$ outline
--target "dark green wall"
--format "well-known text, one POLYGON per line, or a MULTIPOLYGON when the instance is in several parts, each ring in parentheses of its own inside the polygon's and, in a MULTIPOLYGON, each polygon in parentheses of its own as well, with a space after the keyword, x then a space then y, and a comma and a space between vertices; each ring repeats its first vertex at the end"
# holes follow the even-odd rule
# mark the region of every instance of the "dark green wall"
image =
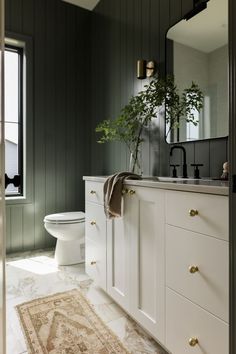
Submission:
POLYGON ((32 46, 32 75, 31 79, 32 89, 28 98, 32 104, 31 111, 27 117, 27 122, 32 128, 27 138, 27 152, 32 155, 32 160, 26 168, 30 171, 32 188, 29 193, 27 202, 7 203, 7 252, 37 248, 50 247, 56 241, 45 232, 42 220, 46 214, 62 211, 84 210, 84 185, 81 177, 89 172, 89 122, 88 111, 89 43, 90 13, 77 7, 65 3, 60 0, 6 0, 6 30, 31 38, 32 46))
MULTIPOLYGON (((16 202, 7 205, 7 252, 45 247, 55 244, 55 240, 44 231, 43 219, 46 214, 62 211, 84 210, 84 187, 82 176, 88 174, 107 174, 128 168, 129 158, 126 148, 118 143, 104 146, 96 143, 97 137, 94 132, 97 123, 106 118, 116 117, 122 106, 126 104, 130 96, 142 89, 146 82, 136 79, 136 62, 138 58, 153 59, 157 61, 160 74, 165 74, 165 34, 168 28, 180 19, 192 6, 192 0, 101 0, 93 13, 88 12, 59 0, 6 0, 6 29, 24 35, 32 41, 32 89, 29 94, 31 105, 27 119, 32 133, 28 138, 28 156, 33 155, 27 169, 29 173, 30 197, 26 203, 16 202)), ((169 174, 169 147, 165 142, 164 116, 154 120, 146 134, 142 149, 143 170, 146 175, 162 175, 169 174)), ((198 162, 203 163, 202 176, 218 176, 221 172, 221 165, 227 158, 227 138, 186 144, 188 163, 198 162)), ((174 160, 179 163, 181 158, 177 153, 174 160)))
MULTIPOLYGON (((193 0, 101 0, 94 12, 92 24, 92 51, 91 62, 93 86, 91 112, 91 125, 92 129, 91 142, 92 149, 91 158, 91 169, 94 174, 105 174, 120 170, 128 169, 128 154, 122 145, 118 144, 99 146, 96 142, 97 137, 93 130, 98 122, 104 119, 116 117, 121 107, 127 102, 129 97, 142 89, 146 81, 136 79, 136 62, 138 58, 153 59, 158 63, 158 70, 162 76, 165 72, 165 34, 168 28, 177 22, 191 9, 193 4, 193 0)), ((162 116, 154 120, 145 138, 142 149, 142 160, 144 175, 158 175, 169 174, 169 147, 165 142, 164 120, 162 116)), ((184 144, 187 150, 188 164, 195 163, 203 163, 205 167, 201 168, 201 176, 219 176, 222 171, 222 163, 227 160, 227 138, 193 143, 184 144)), ((176 150, 173 162, 180 163, 181 157, 176 150)), ((189 167, 189 174, 193 174, 192 167, 189 167)))

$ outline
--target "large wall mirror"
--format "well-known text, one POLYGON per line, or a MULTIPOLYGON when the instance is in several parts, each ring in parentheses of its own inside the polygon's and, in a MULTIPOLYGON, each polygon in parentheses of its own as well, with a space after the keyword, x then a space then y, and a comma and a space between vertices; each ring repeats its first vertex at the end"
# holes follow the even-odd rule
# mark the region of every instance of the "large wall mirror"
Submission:
POLYGON ((186 88, 190 87, 192 82, 196 83, 204 94, 203 107, 200 112, 195 111, 197 124, 187 123, 185 119, 180 119, 178 127, 171 129, 167 128, 168 133, 166 138, 169 143, 183 142, 224 137, 228 135, 228 98, 229 94, 228 83, 228 0, 209 0, 207 3, 207 8, 200 12, 190 19, 181 21, 169 29, 167 33, 166 59, 167 61, 167 74, 173 74, 180 94, 186 88))

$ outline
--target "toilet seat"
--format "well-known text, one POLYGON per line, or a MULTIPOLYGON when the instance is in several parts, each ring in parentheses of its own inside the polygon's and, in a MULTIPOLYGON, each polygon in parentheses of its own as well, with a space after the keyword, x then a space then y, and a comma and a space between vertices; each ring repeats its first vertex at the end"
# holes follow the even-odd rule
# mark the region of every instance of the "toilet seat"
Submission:
POLYGON ((64 224, 81 223, 85 221, 85 213, 83 212, 63 212, 65 213, 60 213, 52 214, 45 216, 44 221, 45 222, 55 224, 64 224))

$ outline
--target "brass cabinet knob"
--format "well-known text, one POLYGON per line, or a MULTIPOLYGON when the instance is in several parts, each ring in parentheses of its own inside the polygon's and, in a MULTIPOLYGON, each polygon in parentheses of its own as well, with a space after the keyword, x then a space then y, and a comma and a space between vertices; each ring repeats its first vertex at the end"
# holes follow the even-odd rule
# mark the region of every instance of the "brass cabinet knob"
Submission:
POLYGON ((89 264, 94 265, 96 264, 96 261, 90 261, 92 262, 89 264))
POLYGON ((190 338, 189 341, 189 345, 193 347, 196 346, 199 342, 197 338, 190 338))
POLYGON ((192 275, 193 274, 199 271, 199 270, 198 266, 191 266, 189 267, 189 271, 192 275))
POLYGON ((127 195, 131 195, 135 194, 135 190, 129 189, 125 188, 127 189, 123 189, 122 191, 122 195, 129 194, 127 195))
POLYGON ((130 195, 134 195, 135 194, 135 190, 130 189, 129 191, 128 189, 128 194, 130 195))
POLYGON ((199 214, 198 210, 194 209, 190 209, 189 211, 189 215, 192 217, 197 216, 199 214))
POLYGON ((96 191, 92 190, 91 189, 90 194, 96 194, 96 191))
POLYGON ((96 221, 91 221, 90 224, 93 225, 91 226, 96 225, 96 221))

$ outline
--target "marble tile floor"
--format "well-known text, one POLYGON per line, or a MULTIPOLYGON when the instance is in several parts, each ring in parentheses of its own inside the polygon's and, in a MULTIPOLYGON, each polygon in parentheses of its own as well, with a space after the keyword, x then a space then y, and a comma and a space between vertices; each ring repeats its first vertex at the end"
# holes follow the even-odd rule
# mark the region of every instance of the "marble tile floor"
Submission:
POLYGON ((15 309, 15 305, 28 301, 32 299, 76 288, 79 288, 92 304, 99 315, 133 354, 166 354, 166 352, 152 339, 109 297, 98 287, 91 281, 85 273, 84 264, 69 266, 58 267, 53 259, 53 250, 42 250, 42 251, 13 254, 7 257, 6 268, 7 296, 7 354, 27 354, 27 350, 23 336, 15 309))

